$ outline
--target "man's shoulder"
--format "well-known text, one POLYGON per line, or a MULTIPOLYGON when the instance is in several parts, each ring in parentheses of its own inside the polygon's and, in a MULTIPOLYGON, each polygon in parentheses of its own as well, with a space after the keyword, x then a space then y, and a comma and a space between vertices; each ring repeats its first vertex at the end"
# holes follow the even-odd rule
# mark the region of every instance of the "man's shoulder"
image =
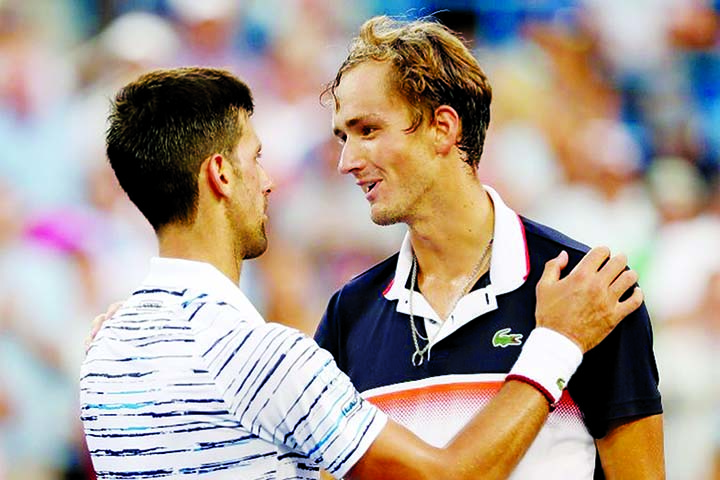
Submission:
POLYGON ((529 257, 531 261, 534 259, 543 263, 548 260, 555 257, 564 249, 569 255, 571 266, 581 259, 590 249, 589 246, 553 228, 522 216, 520 216, 521 221, 524 229, 528 252, 529 257))
POLYGON ((351 294, 366 294, 370 292, 374 292, 378 290, 382 292, 387 288, 394 278, 399 254, 397 251, 396 253, 354 277, 341 288, 342 295, 351 294))
POLYGON ((245 322, 254 323, 252 313, 248 308, 243 308, 226 295, 211 289, 200 289, 191 286, 175 285, 143 284, 132 292, 116 315, 119 319, 124 318, 131 318, 142 324, 164 323, 182 325, 184 329, 175 328, 174 332, 190 335, 197 339, 198 333, 209 332, 208 326, 213 325, 215 331, 221 325, 230 328, 245 322))
POLYGON ((348 316, 339 312, 342 311, 355 317, 358 312, 372 310, 372 306, 379 306, 383 303, 385 292, 390 288, 394 279, 399 253, 396 253, 354 277, 334 293, 331 298, 324 316, 324 320, 338 315, 344 319, 348 316))

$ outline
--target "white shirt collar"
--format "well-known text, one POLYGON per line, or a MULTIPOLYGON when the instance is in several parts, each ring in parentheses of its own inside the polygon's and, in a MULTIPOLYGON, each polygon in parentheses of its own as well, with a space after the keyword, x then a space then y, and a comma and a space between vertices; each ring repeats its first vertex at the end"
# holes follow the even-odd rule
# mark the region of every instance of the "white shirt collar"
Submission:
MULTIPOLYGON (((529 258, 523 224, 517 213, 508 207, 503 201, 498 193, 491 187, 484 185, 485 189, 492 199, 495 215, 494 236, 490 270, 490 281, 496 295, 507 293, 520 287, 525 281, 529 273, 529 258)), ((407 290, 405 286, 410 273, 412 262, 412 249, 408 232, 403 241, 400 251, 394 279, 384 293, 385 298, 389 300, 396 300, 404 297, 407 290)))
POLYGON ((156 287, 197 290, 211 295, 238 309, 243 314, 245 321, 265 322, 254 306, 236 284, 211 264, 204 262, 175 258, 161 257, 153 257, 150 262, 150 270, 143 282, 144 287, 156 287))

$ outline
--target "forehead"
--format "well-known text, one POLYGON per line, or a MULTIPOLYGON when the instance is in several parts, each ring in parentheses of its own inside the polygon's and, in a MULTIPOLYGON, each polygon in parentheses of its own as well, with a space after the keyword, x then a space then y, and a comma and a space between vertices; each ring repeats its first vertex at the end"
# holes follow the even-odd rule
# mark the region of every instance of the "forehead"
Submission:
POLYGON ((353 67, 343 74, 340 82, 335 91, 335 109, 333 115, 333 127, 342 127, 350 120, 361 117, 372 116, 405 115, 407 108, 402 98, 392 87, 390 81, 391 66, 386 62, 366 61, 353 67))

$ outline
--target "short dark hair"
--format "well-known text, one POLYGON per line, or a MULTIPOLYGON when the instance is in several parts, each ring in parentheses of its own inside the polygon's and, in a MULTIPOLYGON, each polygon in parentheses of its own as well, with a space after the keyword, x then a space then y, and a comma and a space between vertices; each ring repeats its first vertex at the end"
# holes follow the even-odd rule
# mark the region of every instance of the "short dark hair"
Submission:
POLYGON ((188 67, 152 71, 141 76, 121 89, 116 95, 112 104, 106 139, 106 154, 120 184, 130 199, 145 216, 156 231, 171 223, 192 223, 196 217, 198 198, 198 173, 203 160, 215 153, 231 155, 242 133, 239 112, 251 115, 254 108, 251 91, 247 85, 228 71, 212 68, 188 67))
POLYGON ((334 80, 327 86, 321 98, 329 93, 337 105, 335 92, 341 81, 343 74, 357 65, 369 60, 388 62, 391 66, 390 82, 393 87, 404 99, 411 110, 413 123, 408 131, 414 131, 425 118, 433 116, 436 108, 442 105, 451 106, 457 111, 461 121, 461 135, 458 146, 470 166, 476 169, 482 153, 486 133, 490 120, 490 107, 492 92, 488 79, 477 61, 458 35, 446 27, 428 18, 411 21, 395 20, 385 16, 378 16, 368 20, 361 26, 359 35, 352 42, 348 56, 339 69, 334 80))

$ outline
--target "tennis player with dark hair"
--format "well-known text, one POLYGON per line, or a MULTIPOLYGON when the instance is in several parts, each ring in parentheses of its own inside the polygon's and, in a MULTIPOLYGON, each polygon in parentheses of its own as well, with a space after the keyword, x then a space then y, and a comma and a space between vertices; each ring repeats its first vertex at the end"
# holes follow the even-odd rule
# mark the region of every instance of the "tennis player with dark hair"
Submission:
MULTIPOLYGON (((337 363, 364 396, 425 441, 442 447, 484 407, 508 378, 514 378, 516 362, 536 325, 535 307, 544 301, 537 289, 545 263, 566 251, 570 268, 587 258, 589 248, 550 228, 515 214, 493 189, 480 183, 478 169, 490 118, 491 87, 477 60, 458 37, 438 23, 426 20, 404 22, 378 16, 364 23, 336 77, 325 92, 333 105, 333 131, 343 144, 339 172, 354 176, 370 206, 372 220, 379 225, 405 223, 409 229, 398 253, 353 279, 333 296, 315 337, 320 345, 332 353, 337 363)), ((649 316, 643 305, 586 356, 561 398, 548 395, 556 408, 512 477, 527 479, 570 478, 576 479, 611 478, 656 479, 664 477, 662 410, 649 316)))
MULTIPOLYGON (((160 256, 152 259, 148 276, 111 319, 106 321, 92 343, 82 367, 80 387, 83 426, 98 478, 313 479, 322 468, 337 477, 385 479, 506 478, 544 424, 551 407, 586 352, 603 339, 621 319, 641 305, 643 295, 638 289, 625 301, 619 296, 637 281, 620 255, 601 265, 608 255, 601 248, 590 253, 565 279, 558 279, 568 258, 563 254, 548 262, 537 288, 536 327, 528 336, 511 378, 505 380, 494 400, 442 447, 426 443, 361 397, 329 353, 294 329, 265 322, 238 287, 243 260, 262 255, 267 245, 265 230, 267 200, 273 186, 259 162, 261 144, 252 125, 253 100, 248 86, 225 71, 204 67, 153 71, 122 88, 114 100, 107 137, 107 155, 122 187, 156 230, 160 256)), ((373 362, 373 349, 363 354, 373 362)))

